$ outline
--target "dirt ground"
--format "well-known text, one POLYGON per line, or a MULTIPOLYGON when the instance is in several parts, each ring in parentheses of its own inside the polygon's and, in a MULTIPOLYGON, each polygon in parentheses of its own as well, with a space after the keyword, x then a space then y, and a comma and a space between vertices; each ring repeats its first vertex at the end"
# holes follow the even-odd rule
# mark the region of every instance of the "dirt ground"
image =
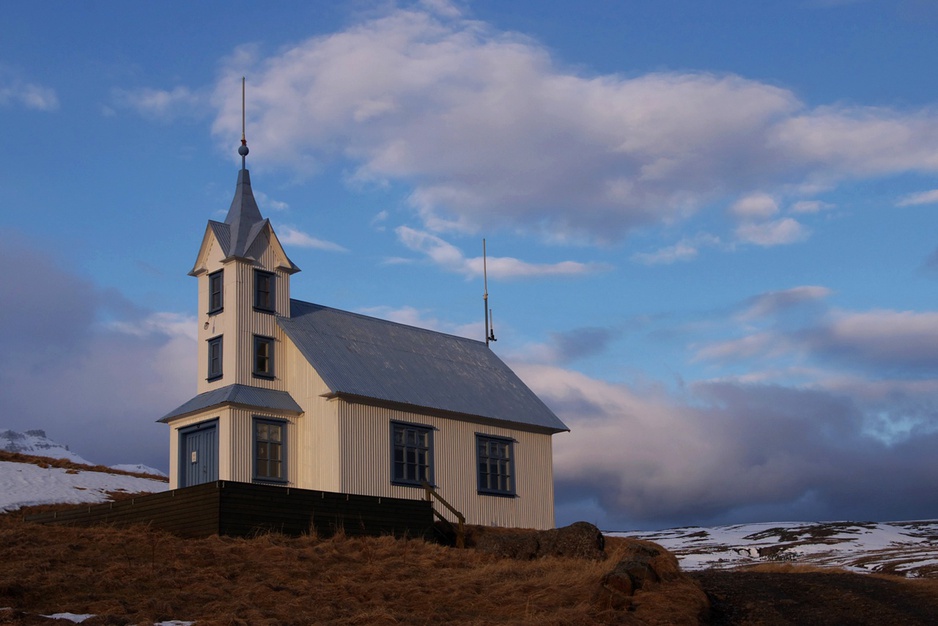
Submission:
POLYGON ((938 589, 933 581, 909 581, 864 574, 803 572, 792 573, 709 570, 689 573, 701 583, 711 602, 710 625, 782 625, 786 624, 809 625, 930 625, 938 623, 938 589))

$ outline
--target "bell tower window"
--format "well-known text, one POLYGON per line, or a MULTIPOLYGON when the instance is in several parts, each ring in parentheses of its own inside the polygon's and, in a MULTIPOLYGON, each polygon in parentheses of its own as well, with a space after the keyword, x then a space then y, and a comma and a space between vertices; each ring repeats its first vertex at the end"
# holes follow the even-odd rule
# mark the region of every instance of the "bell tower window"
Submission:
POLYGON ((254 270, 254 308, 259 311, 271 313, 275 313, 275 274, 260 270, 254 270))
POLYGON ((218 336, 208 340, 208 363, 207 380, 211 381, 222 377, 222 359, 223 337, 218 336))
POLYGON ((208 313, 213 314, 222 311, 224 302, 223 295, 223 269, 210 274, 208 277, 209 291, 209 302, 208 313))

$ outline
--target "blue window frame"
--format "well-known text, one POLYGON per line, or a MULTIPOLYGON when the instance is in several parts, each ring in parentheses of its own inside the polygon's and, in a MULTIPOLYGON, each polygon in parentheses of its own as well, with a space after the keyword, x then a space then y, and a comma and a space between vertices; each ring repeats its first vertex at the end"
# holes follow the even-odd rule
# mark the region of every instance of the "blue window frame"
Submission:
POLYGON ((285 421, 258 417, 254 417, 253 423, 254 465, 254 479, 259 481, 272 482, 286 482, 286 440, 287 430, 285 421))
POLYGON ((433 484, 433 464, 432 427, 415 424, 391 422, 392 463, 391 473, 392 483, 413 486, 421 486, 424 481, 433 484))
POLYGON ((207 380, 214 380, 222 377, 223 373, 222 368, 223 346, 223 335, 208 339, 208 363, 207 380))
POLYGON ((274 339, 269 337, 254 335, 253 366, 253 375, 257 377, 266 378, 274 378, 274 339))
POLYGON ((259 311, 271 313, 275 312, 275 274, 260 270, 254 270, 254 308, 259 311))
POLYGON ((516 496, 515 485, 513 439, 476 434, 478 492, 481 494, 503 496, 516 496))
POLYGON ((208 314, 214 314, 222 311, 224 302, 223 295, 223 269, 210 274, 209 273, 208 280, 209 285, 208 314))

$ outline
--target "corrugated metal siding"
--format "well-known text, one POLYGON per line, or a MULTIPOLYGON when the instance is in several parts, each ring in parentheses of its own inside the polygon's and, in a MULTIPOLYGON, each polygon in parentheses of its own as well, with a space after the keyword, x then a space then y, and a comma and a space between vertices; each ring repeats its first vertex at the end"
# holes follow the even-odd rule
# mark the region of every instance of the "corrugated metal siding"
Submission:
POLYGON ((546 529, 554 527, 554 515, 551 435, 403 412, 365 405, 340 402, 340 446, 343 453, 341 490, 346 492, 416 499, 425 497, 422 489, 390 484, 390 424, 392 420, 422 424, 433 427, 434 480, 439 493, 466 516, 468 522, 474 524, 546 529), (477 494, 475 438, 476 433, 491 435, 513 439, 517 497, 511 498, 477 494))
POLYGON ((297 460, 298 466, 297 487, 330 491, 340 491, 339 448, 336 402, 321 397, 329 390, 306 360, 291 343, 287 342, 285 353, 289 375, 287 382, 293 397, 306 411, 297 421, 298 441, 297 460))
POLYGON ((274 412, 265 412, 238 407, 232 409, 230 416, 230 480, 241 482, 253 482, 253 462, 254 458, 253 421, 256 417, 286 421, 286 432, 285 469, 287 481, 283 486, 298 486, 296 481, 298 452, 297 418, 293 416, 288 416, 274 412))
POLYGON ((235 290, 235 277, 232 271, 222 263, 223 253, 215 238, 209 237, 206 266, 207 272, 198 276, 198 339, 197 392, 201 393, 233 383, 231 364, 235 361, 228 359, 233 340, 230 325, 233 318, 231 312, 235 290), (208 365, 207 340, 220 335, 224 337, 222 349, 223 357, 222 371, 223 378, 211 381, 206 380, 208 365), (222 311, 208 316, 208 297, 209 281, 208 274, 219 270, 224 268, 223 285, 223 299, 224 307, 222 311))

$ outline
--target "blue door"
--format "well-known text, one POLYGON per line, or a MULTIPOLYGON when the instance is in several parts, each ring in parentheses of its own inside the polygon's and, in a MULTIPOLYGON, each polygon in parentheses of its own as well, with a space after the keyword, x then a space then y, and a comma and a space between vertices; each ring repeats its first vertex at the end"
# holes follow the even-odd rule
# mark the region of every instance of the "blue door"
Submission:
POLYGON ((218 445, 217 420, 212 420, 181 430, 180 453, 181 451, 180 488, 218 480, 218 445))

